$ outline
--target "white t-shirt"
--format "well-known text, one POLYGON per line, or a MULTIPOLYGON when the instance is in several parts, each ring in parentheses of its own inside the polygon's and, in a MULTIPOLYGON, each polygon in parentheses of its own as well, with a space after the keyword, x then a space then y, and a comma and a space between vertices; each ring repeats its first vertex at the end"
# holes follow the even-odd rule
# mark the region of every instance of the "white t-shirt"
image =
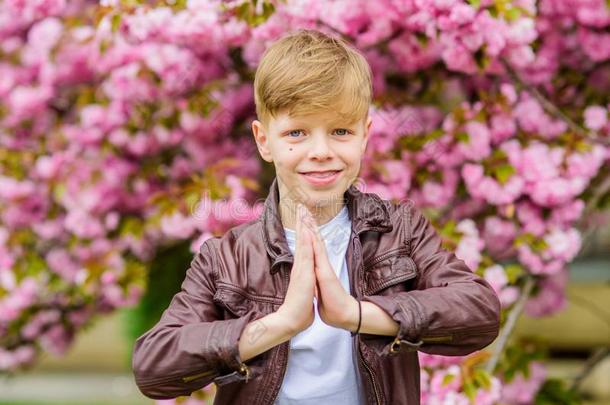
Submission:
MULTIPOLYGON (((286 373, 276 400, 275 405, 319 405, 364 404, 362 387, 357 372, 357 365, 352 353, 352 338, 349 331, 327 325, 321 320, 316 305, 314 322, 309 328, 292 337, 286 373)), ((318 227, 325 244, 329 260, 343 287, 349 294, 349 281, 345 256, 351 232, 351 223, 346 205, 338 214, 328 222, 318 227)), ((286 238, 290 249, 295 255, 296 231, 284 227, 286 238)), ((313 300, 317 305, 315 296, 313 300)))

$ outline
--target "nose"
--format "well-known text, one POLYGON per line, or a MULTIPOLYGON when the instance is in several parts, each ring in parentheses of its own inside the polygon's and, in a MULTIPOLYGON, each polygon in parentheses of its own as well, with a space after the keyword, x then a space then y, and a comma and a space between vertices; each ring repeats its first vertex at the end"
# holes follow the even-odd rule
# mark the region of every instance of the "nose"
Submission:
POLYGON ((310 150, 309 154, 311 158, 322 160, 326 159, 333 154, 329 144, 326 134, 319 134, 319 135, 312 137, 310 150))

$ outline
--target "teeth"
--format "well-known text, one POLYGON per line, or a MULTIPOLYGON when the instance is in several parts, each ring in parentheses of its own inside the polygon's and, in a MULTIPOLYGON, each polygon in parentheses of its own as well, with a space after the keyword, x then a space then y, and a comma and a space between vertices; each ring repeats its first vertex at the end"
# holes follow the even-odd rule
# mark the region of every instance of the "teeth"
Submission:
POLYGON ((308 173, 307 175, 312 177, 321 178, 325 178, 330 177, 336 173, 336 171, 332 171, 334 172, 318 173, 308 173))

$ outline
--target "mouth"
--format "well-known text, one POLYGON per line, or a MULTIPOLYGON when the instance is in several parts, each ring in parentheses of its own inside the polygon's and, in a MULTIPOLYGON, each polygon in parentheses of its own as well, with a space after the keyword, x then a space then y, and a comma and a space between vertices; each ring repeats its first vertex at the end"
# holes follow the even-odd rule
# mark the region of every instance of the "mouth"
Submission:
POLYGON ((318 171, 300 172, 298 173, 305 175, 318 178, 324 178, 332 176, 337 173, 341 171, 342 170, 328 170, 326 171, 318 171))
POLYGON ((327 185, 333 183, 339 176, 342 170, 329 170, 327 171, 319 171, 299 172, 299 174, 303 176, 310 184, 315 185, 327 185))

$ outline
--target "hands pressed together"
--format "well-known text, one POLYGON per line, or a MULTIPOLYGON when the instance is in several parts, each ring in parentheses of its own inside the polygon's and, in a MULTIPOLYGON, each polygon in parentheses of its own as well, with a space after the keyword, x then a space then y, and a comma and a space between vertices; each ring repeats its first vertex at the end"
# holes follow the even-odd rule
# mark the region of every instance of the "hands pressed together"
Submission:
POLYGON ((290 282, 284 302, 278 311, 286 315, 286 319, 294 334, 298 333, 308 328, 314 321, 314 309, 313 298, 316 297, 318 313, 323 322, 331 326, 353 331, 357 328, 358 318, 358 302, 343 287, 334 271, 328 258, 326 248, 313 217, 306 207, 300 204, 297 208, 296 223, 296 237, 295 258, 291 272, 290 282))

